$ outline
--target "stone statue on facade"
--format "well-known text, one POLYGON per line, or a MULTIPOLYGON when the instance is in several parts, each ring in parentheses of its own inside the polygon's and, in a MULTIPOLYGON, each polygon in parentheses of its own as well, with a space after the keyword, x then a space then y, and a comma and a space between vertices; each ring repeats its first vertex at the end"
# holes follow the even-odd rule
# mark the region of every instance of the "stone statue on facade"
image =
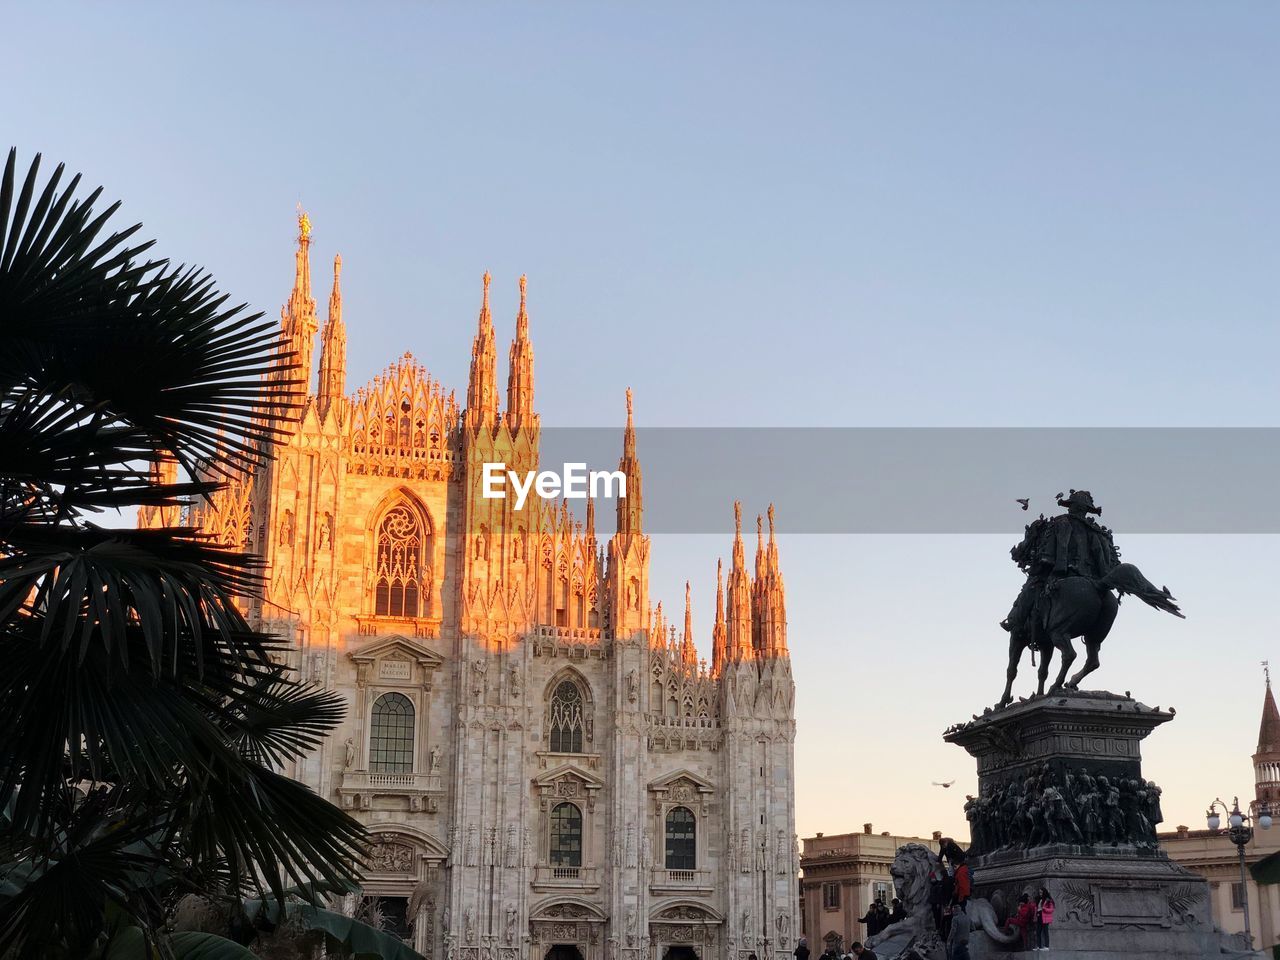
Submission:
POLYGON ((1089 491, 1072 489, 1065 499, 1059 495, 1058 504, 1068 511, 1052 518, 1042 516, 1027 526, 1023 540, 1011 549, 1012 558, 1027 578, 1006 619, 1000 624, 1010 633, 1007 684, 998 706, 1005 706, 1013 701, 1012 688, 1023 651, 1029 648, 1041 655, 1038 692, 1044 695, 1052 654, 1056 649, 1060 656, 1059 672, 1049 692, 1077 689, 1082 679, 1099 667, 1098 649, 1109 633, 1119 608, 1118 596, 1131 594, 1154 608, 1183 617, 1167 587, 1157 588, 1132 564, 1122 562, 1111 532, 1089 515, 1101 515, 1089 491), (1084 666, 1067 681, 1068 672, 1077 655, 1072 640, 1083 637, 1087 654, 1084 666))

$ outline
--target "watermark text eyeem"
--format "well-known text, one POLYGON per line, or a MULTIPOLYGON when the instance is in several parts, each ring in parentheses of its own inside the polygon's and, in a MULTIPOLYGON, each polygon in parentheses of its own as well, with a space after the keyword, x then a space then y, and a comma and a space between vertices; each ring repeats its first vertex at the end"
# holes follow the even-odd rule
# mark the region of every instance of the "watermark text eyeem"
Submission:
POLYGON ((522 475, 516 471, 507 469, 505 462, 484 462, 482 478, 482 496, 486 499, 506 499, 509 485, 515 492, 515 509, 522 510, 531 489, 544 499, 585 499, 589 497, 596 499, 625 498, 627 477, 623 471, 588 471, 585 462, 564 463, 560 473, 551 470, 525 471, 522 475))

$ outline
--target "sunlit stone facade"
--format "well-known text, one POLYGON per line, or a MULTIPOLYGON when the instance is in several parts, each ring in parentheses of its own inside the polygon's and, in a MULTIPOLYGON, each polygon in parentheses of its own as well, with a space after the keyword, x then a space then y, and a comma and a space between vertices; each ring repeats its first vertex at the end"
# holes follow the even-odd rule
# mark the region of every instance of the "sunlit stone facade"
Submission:
POLYGON ((649 604, 650 541, 643 529, 643 490, 629 393, 620 467, 629 477, 612 536, 598 540, 591 502, 581 523, 562 505, 480 498, 481 464, 497 460, 522 471, 538 465, 540 423, 533 403, 534 371, 523 277, 504 402, 500 405, 487 275, 463 404, 407 353, 351 396, 346 389, 346 336, 337 258, 326 324, 319 331, 310 280, 310 225, 300 222, 294 287, 281 321, 301 368, 278 376, 305 376, 314 390, 265 469, 194 511, 192 520, 227 543, 242 545, 264 557, 270 571, 265 596, 251 607, 252 620, 295 641, 294 663, 304 677, 342 693, 349 705, 343 726, 292 773, 369 825, 377 840, 364 892, 398 920, 419 951, 438 960, 568 960, 620 960, 790 958, 796 937, 798 857, 794 830, 794 689, 787 646, 783 583, 770 519, 748 571, 739 521, 727 577, 717 597, 712 662, 698 662, 687 607, 682 633, 649 604), (317 376, 311 376, 316 333, 320 340, 317 376))

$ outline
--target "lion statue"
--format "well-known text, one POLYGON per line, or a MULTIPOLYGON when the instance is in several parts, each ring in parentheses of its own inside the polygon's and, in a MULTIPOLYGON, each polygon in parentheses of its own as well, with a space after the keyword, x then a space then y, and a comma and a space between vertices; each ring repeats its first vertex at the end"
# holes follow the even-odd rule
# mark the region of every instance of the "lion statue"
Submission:
MULTIPOLYGON (((902 958, 906 960, 941 960, 945 955, 945 946, 937 935, 929 902, 930 875, 938 861, 938 856, 923 844, 911 843, 899 848, 890 870, 907 917, 868 940, 867 945, 885 959, 902 958)), ((1002 930, 997 922, 995 911, 988 900, 981 898, 969 898, 964 911, 953 915, 953 923, 968 920, 973 931, 983 931, 994 943, 1011 944, 1019 942, 1018 934, 1002 930)))

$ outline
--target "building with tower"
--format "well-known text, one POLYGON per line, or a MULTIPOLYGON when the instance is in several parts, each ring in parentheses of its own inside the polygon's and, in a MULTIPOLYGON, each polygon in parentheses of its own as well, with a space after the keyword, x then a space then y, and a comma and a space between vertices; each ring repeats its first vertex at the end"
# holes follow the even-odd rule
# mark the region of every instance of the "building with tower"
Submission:
MULTIPOLYGON (((1186 825, 1178 825, 1176 831, 1159 833, 1160 844, 1170 858, 1209 880, 1212 920, 1227 933, 1239 933, 1245 930, 1244 911, 1246 899, 1255 946, 1269 950, 1280 941, 1280 884, 1257 884, 1250 872, 1242 885, 1238 849, 1225 835, 1225 830, 1192 829, 1186 825)), ((1265 804, 1274 816, 1280 816, 1280 713, 1272 689, 1268 667, 1257 749, 1253 756, 1254 797, 1239 797, 1242 811, 1247 808, 1255 818, 1265 804)), ((1256 829, 1245 849, 1246 864, 1251 866, 1280 850, 1280 826, 1267 830, 1256 829)))
MULTIPOLYGON (((294 284, 280 322, 297 360, 274 376, 306 379, 309 395, 301 410, 277 410, 285 429, 266 465, 190 510, 189 520, 222 541, 260 554, 269 569, 265 591, 248 609, 254 625, 292 639, 291 664, 306 678, 344 695, 348 706, 343 727, 289 772, 366 823, 376 839, 364 892, 420 952, 442 960, 790 960, 798 925, 794 784, 794 688, 787 645, 785 596, 771 507, 767 534, 760 518, 754 569, 746 564, 740 505, 729 570, 718 581, 711 664, 698 660, 687 588, 682 633, 649 597, 650 539, 644 532, 642 473, 629 391, 619 468, 628 477, 611 536, 598 535, 593 501, 579 522, 565 504, 481 497, 482 464, 499 461, 518 472, 538 468, 541 424, 534 405, 534 357, 523 277, 503 396, 498 389, 497 346, 486 273, 463 404, 407 352, 354 393, 348 390, 340 258, 336 258, 326 321, 320 330, 310 280, 311 225, 300 216, 294 284)), ((143 510, 143 525, 170 523, 174 517, 143 510)), ((171 476, 177 467, 164 461, 155 470, 171 476)))

